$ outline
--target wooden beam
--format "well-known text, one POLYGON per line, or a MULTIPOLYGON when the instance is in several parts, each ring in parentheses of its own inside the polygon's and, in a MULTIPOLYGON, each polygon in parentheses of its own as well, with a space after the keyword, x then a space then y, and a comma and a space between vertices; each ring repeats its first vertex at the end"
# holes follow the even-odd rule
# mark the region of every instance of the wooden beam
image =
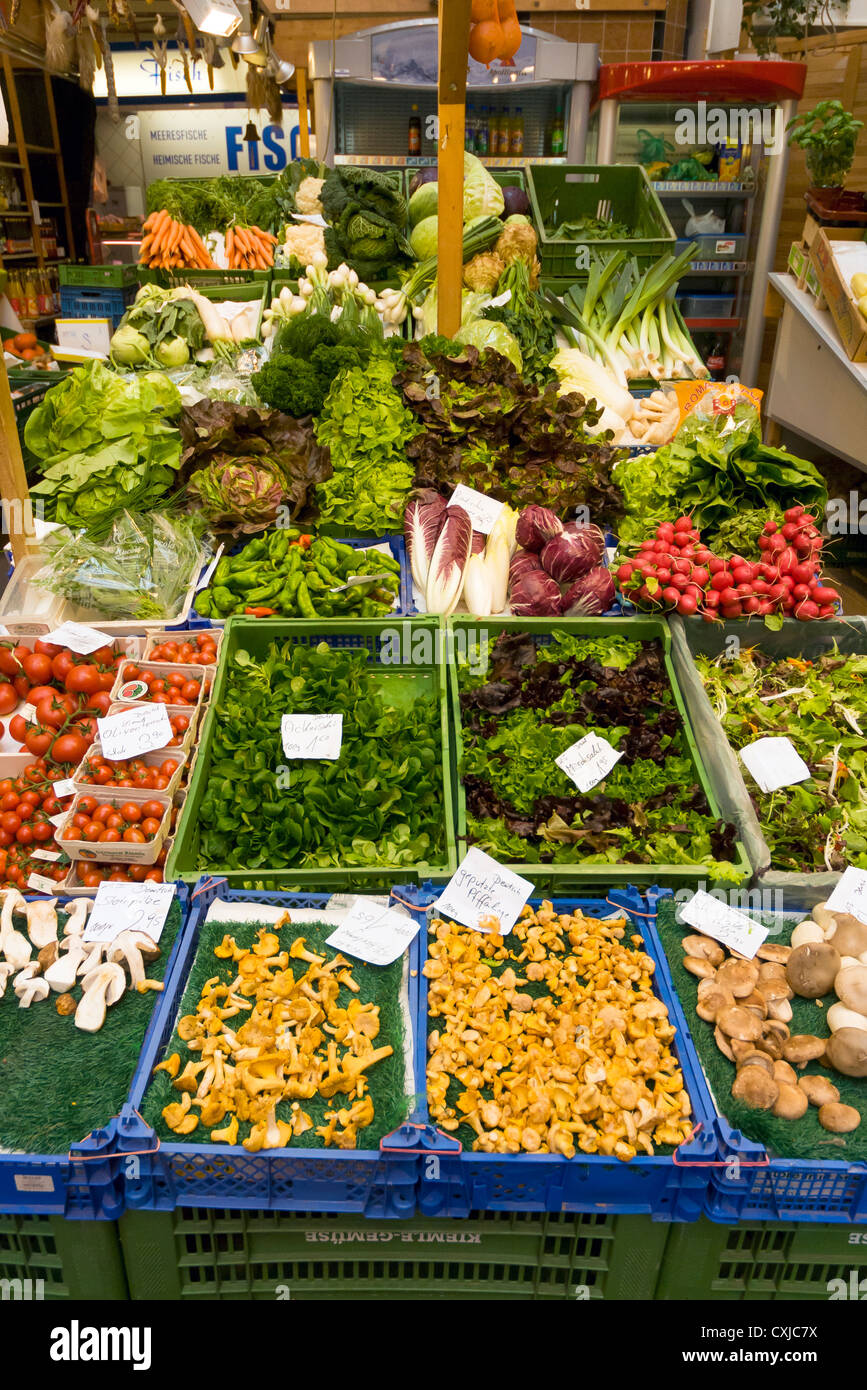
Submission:
POLYGON ((810 36, 806 38, 788 38, 775 40, 774 50, 779 54, 795 55, 805 51, 811 52, 817 49, 844 49, 867 42, 867 27, 847 30, 837 30, 810 36))
POLYGON ((471 0, 439 0, 438 117, 438 332, 451 339, 460 328, 462 291, 463 187, 465 121, 465 109, 471 0))
POLYGON ((26 557, 28 537, 33 538, 33 528, 30 498, 5 360, 0 365, 0 454, 0 499, 4 529, 8 531, 15 563, 19 564, 26 557))
POLYGON ((849 51, 840 99, 845 109, 854 112, 861 70, 862 52, 862 45, 856 45, 849 51))
POLYGON ((307 89, 307 71, 305 67, 299 65, 296 69, 296 82, 299 117, 299 145, 300 153, 303 158, 308 158, 310 154, 308 104, 307 89))

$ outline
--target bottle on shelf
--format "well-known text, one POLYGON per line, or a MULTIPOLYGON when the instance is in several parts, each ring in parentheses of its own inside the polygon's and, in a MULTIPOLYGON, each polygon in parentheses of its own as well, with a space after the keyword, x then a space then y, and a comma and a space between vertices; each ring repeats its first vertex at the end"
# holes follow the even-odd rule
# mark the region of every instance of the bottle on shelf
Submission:
POLYGON ((421 152, 421 120, 418 105, 414 103, 412 106, 408 126, 408 155, 419 155, 421 152))
POLYGON ((507 106, 500 114, 497 133, 497 145, 496 152, 499 156, 504 157, 508 156, 509 152, 510 134, 510 112, 507 106))
POLYGON ((482 106, 480 117, 476 125, 475 152, 478 157, 485 157, 490 153, 489 144, 489 118, 487 106, 482 106))
POLYGON ((727 348, 725 337, 717 336, 711 344, 706 361, 706 365, 714 381, 724 381, 726 376, 727 348))
POLYGON ((476 124, 475 109, 473 105, 469 105, 465 120, 465 150, 471 153, 475 153, 476 124))
POLYGON ((22 310, 23 316, 31 320, 38 318, 40 313, 37 281, 35 268, 30 268, 26 272, 22 310))
POLYGON ((565 148, 565 128, 562 104, 559 100, 551 129, 550 144, 550 152, 552 156, 562 156, 565 148))
POLYGON ((509 134, 509 153, 513 156, 523 156, 524 150, 524 121, 522 109, 519 105, 510 123, 509 134))
POLYGON ((14 274, 9 277, 5 292, 11 308, 14 314, 20 318, 23 312, 22 299, 22 290, 18 274, 14 274))

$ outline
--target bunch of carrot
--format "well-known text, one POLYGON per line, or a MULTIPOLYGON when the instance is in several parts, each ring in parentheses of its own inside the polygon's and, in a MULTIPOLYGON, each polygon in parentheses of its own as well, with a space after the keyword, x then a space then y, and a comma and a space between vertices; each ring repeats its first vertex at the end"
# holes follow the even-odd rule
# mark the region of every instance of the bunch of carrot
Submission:
POLYGON ((178 268, 213 269, 214 264, 200 234, 190 225, 175 220, 163 209, 150 214, 144 224, 145 235, 140 247, 140 264, 153 268, 178 268))
POLYGON ((268 269, 274 265, 274 248, 277 243, 277 237, 255 225, 241 227, 237 223, 229 226, 225 239, 227 263, 229 269, 268 269))

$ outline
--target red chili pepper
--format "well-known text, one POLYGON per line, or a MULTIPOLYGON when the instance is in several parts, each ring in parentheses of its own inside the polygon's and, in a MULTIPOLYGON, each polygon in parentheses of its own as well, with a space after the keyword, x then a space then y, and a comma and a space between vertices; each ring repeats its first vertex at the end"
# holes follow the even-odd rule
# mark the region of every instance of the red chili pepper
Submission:
POLYGON ((302 534, 299 543, 300 547, 305 550, 311 546, 313 539, 312 534, 302 534))
POLYGON ((246 606, 244 610, 245 614, 260 618, 271 616, 277 616, 276 610, 268 607, 256 607, 246 606))

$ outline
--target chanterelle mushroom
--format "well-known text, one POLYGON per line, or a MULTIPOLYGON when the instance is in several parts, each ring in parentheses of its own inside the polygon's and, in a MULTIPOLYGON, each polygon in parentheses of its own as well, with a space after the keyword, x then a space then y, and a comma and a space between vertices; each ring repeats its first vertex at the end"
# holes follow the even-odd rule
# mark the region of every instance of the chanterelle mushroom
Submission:
POLYGON ((25 967, 15 978, 13 985, 14 990, 19 1000, 19 1008, 29 1008, 33 1001, 40 1001, 46 998, 50 992, 49 986, 42 977, 35 974, 39 967, 35 962, 25 967))
POLYGON ((126 989, 126 977, 123 968, 118 964, 109 962, 98 966, 85 975, 82 981, 83 994, 75 1013, 75 1026, 85 1031, 92 1032, 99 1031, 105 1020, 106 1008, 120 999, 126 989))
POLYGON ((13 912, 18 911, 22 916, 26 916, 27 903, 18 890, 7 890, 3 896, 3 906, 0 915, 0 951, 15 969, 23 969, 31 959, 31 944, 24 935, 13 928, 13 912))
POLYGON ((57 938, 57 905, 55 899, 49 898, 28 903, 26 908, 27 926, 28 934, 32 943, 38 950, 48 945, 57 938))

